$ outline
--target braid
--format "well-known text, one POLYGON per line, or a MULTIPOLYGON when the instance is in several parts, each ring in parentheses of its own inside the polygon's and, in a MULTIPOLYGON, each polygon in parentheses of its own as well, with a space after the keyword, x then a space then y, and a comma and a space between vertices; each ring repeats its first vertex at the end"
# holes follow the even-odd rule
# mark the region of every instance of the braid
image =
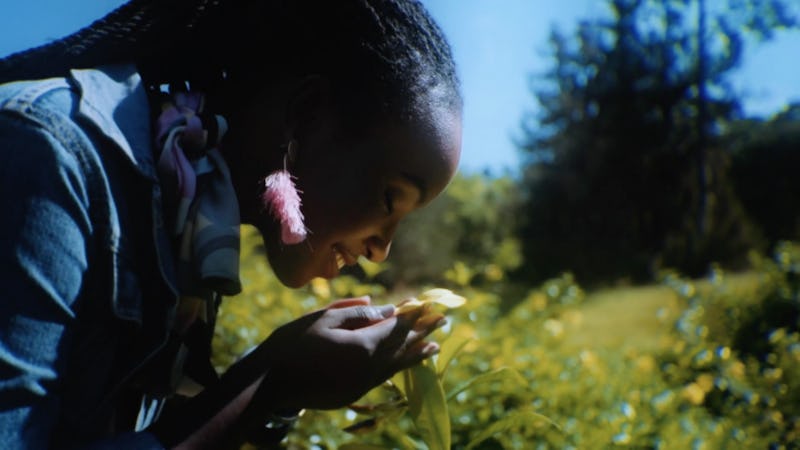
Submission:
POLYGON ((132 39, 128 39, 128 33, 142 26, 143 19, 148 9, 141 1, 134 1, 121 7, 89 26, 64 38, 42 46, 14 54, 0 60, 0 82, 26 78, 38 78, 61 75, 70 68, 83 66, 82 62, 91 59, 92 53, 98 53, 94 46, 107 47, 112 42, 116 44, 116 54, 121 57, 130 56, 132 39))
POLYGON ((408 108, 409 99, 437 92, 436 101, 458 109, 461 105, 458 82, 450 49, 441 31, 418 0, 133 0, 83 29, 58 41, 0 59, 0 82, 65 75, 71 68, 84 68, 123 62, 135 63, 152 90, 159 84, 188 81, 194 85, 218 82, 228 74, 247 84, 268 82, 278 76, 320 74, 329 77, 341 86, 341 101, 351 102, 354 96, 366 101, 380 100, 384 109, 408 108))
POLYGON ((369 47, 379 54, 389 65, 388 69, 398 76, 406 78, 403 83, 411 90, 410 94, 420 94, 438 85, 444 86, 449 91, 448 100, 449 106, 460 108, 461 102, 457 76, 450 48, 443 34, 419 1, 389 0, 361 0, 382 32, 383 38, 374 43, 370 43, 369 47), (418 78, 412 81, 412 77, 418 78))
POLYGON ((198 0, 132 0, 84 28, 66 37, 47 44, 0 59, 0 83, 20 79, 30 79, 64 75, 69 69, 93 67, 108 64, 139 61, 160 45, 169 47, 174 41, 174 36, 191 29, 198 20, 212 10, 209 6, 220 1, 198 0))

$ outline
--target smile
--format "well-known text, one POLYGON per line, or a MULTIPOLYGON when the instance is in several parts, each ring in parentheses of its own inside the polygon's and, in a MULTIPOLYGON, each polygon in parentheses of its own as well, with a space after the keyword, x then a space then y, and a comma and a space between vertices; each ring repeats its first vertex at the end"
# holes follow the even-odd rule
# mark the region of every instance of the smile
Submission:
POLYGON ((333 252, 335 257, 337 268, 340 269, 344 267, 346 262, 343 255, 340 252, 334 248, 333 252))
POLYGON ((351 253, 345 249, 338 245, 333 245, 333 254, 335 258, 336 262, 337 268, 340 269, 346 265, 351 266, 356 264, 357 258, 351 253))

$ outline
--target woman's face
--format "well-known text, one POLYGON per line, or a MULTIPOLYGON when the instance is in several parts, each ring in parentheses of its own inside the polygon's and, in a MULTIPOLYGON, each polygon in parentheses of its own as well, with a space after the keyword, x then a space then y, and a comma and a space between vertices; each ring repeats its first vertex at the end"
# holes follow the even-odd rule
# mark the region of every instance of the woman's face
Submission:
POLYGON ((300 287, 315 277, 334 278, 342 266, 354 264, 360 255, 375 261, 386 259, 397 225, 407 214, 426 204, 442 191, 455 173, 460 154, 461 124, 458 113, 438 111, 413 126, 390 125, 379 127, 363 137, 352 139, 338 138, 333 126, 318 126, 298 140, 296 161, 290 168, 303 202, 302 209, 309 234, 307 240, 299 244, 289 245, 281 243, 278 222, 262 209, 253 222, 263 233, 270 263, 278 278, 287 286, 300 287))

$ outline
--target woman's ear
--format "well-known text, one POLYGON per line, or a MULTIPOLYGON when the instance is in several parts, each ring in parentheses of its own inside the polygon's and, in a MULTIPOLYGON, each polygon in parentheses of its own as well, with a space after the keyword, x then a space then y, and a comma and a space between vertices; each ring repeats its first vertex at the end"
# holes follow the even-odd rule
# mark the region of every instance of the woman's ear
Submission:
POLYGON ((333 110, 330 82, 322 76, 312 75, 304 78, 297 82, 291 90, 286 103, 285 118, 286 140, 293 139, 302 140, 303 135, 320 126, 332 116, 333 110))

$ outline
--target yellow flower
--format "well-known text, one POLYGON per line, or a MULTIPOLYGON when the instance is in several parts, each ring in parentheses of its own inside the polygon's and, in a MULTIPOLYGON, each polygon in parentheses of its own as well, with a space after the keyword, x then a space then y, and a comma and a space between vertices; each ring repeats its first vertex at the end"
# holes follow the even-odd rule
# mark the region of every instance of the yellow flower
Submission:
POLYGON ((745 376, 745 364, 740 361, 735 361, 730 365, 729 370, 730 373, 734 378, 741 379, 745 376))
POLYGON ((714 386, 714 378, 711 374, 705 373, 698 376, 695 382, 702 390, 704 394, 710 392, 714 386))
POLYGON ((692 383, 684 387, 682 394, 683 398, 693 405, 699 405, 703 403, 705 397, 705 393, 702 387, 696 383, 692 383))

